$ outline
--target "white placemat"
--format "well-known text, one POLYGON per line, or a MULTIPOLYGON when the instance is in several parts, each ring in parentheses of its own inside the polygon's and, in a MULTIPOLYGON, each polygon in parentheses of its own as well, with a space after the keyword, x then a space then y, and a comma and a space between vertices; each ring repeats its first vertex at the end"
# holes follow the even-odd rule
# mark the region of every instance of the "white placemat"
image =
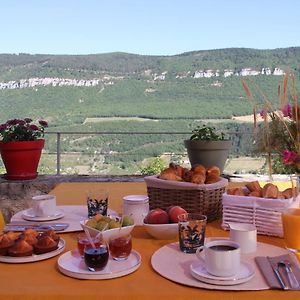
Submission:
MULTIPOLYGON (((66 205, 64 206, 56 206, 59 210, 63 211, 64 215, 64 217, 63 217, 58 220, 51 221, 47 221, 47 223, 68 223, 69 227, 66 230, 58 232, 61 233, 80 231, 82 230, 81 224, 80 226, 80 221, 87 219, 87 206, 83 205, 66 205)), ((20 222, 25 223, 27 222, 22 217, 24 211, 20 211, 11 218, 11 222, 16 222, 16 221, 20 222)), ((118 215, 115 211, 108 209, 108 214, 111 215, 118 215)), ((28 222, 32 224, 32 221, 28 222)))
MULTIPOLYGON (((290 252, 283 248, 259 242, 257 245, 257 251, 252 254, 242 255, 241 259, 246 262, 247 262, 253 266, 255 270, 255 274, 253 278, 247 282, 236 285, 226 286, 207 284, 196 279, 191 275, 190 266, 197 258, 195 254, 186 254, 180 251, 178 242, 163 246, 152 255, 151 262, 153 269, 162 276, 177 283, 194 287, 216 290, 263 290, 270 289, 263 276, 260 272, 254 260, 254 257, 259 256, 276 256, 288 253, 290 252)), ((212 238, 206 240, 219 239, 225 239, 223 238, 212 238)))

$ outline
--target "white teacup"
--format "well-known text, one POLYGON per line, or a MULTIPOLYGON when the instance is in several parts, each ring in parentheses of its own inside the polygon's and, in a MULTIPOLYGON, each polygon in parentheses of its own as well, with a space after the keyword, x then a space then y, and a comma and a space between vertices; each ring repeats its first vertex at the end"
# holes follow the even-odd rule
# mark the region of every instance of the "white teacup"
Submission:
POLYGON ((37 217, 46 217, 55 215, 56 211, 56 197, 53 195, 38 195, 40 196, 36 196, 32 197, 32 208, 33 214, 37 217))
POLYGON ((198 248, 196 252, 197 257, 201 260, 204 260, 207 272, 215 276, 222 277, 229 277, 233 276, 237 274, 240 268, 240 248, 239 244, 229 240, 213 240, 198 248), (204 254, 202 254, 201 250, 203 250, 204 254))
POLYGON ((241 249, 241 253, 245 254, 255 252, 257 247, 257 230, 255 226, 251 224, 239 223, 229 223, 230 229, 230 240, 231 240, 239 244, 241 249))

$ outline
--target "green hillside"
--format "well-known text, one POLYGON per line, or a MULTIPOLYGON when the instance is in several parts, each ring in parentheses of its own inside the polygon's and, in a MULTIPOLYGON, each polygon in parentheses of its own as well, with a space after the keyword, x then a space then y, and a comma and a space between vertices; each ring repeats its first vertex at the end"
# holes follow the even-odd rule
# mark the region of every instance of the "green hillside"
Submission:
MULTIPOLYGON (((238 123, 231 120, 232 116, 241 116, 251 114, 252 110, 242 88, 241 80, 245 79, 259 85, 271 101, 277 104, 277 86, 282 77, 273 75, 240 76, 234 75, 224 77, 224 70, 230 69, 234 74, 246 68, 259 71, 263 68, 287 70, 292 70, 298 78, 300 73, 300 48, 292 48, 269 50, 233 48, 229 49, 190 52, 172 56, 146 56, 122 53, 114 53, 94 55, 58 55, 0 54, 0 124, 10 118, 20 117, 45 118, 50 124, 48 131, 95 131, 108 132, 128 131, 151 132, 190 132, 192 127, 201 120, 208 120, 230 133, 245 130, 251 134, 251 124, 238 123), (36 78, 53 78, 73 80, 89 80, 96 79, 100 82, 94 86, 85 86, 40 84, 22 88, 1 88, 1 84, 6 84, 10 81, 19 82, 36 78), (194 78, 195 71, 218 70, 219 75, 208 78, 194 78), (124 117, 136 117, 143 118, 125 120, 124 117)), ((85 163, 92 165, 96 159, 95 151, 104 155, 104 163, 96 168, 96 172, 106 164, 111 171, 116 164, 122 171, 130 165, 142 162, 144 158, 157 156, 165 152, 180 153, 185 152, 181 141, 189 136, 148 135, 136 136, 129 135, 80 137, 66 135, 62 144, 63 151, 77 153, 85 153, 87 157, 85 163), (109 152, 115 155, 105 155, 109 152)), ((234 139, 234 148, 231 155, 251 154, 251 135, 241 136, 232 135, 234 139)), ((56 151, 55 136, 49 135, 46 150, 51 153, 56 151)))

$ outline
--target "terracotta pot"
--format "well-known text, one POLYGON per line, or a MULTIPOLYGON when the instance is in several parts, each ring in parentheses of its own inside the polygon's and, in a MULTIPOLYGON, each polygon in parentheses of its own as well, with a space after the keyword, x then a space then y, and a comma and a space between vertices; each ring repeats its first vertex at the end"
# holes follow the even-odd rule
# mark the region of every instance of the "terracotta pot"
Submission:
POLYGON ((187 149, 188 156, 191 164, 193 166, 198 164, 202 164, 206 167, 216 166, 220 168, 221 172, 223 172, 224 166, 230 150, 231 146, 231 141, 227 140, 210 141, 194 140, 184 140, 184 144, 187 149))
POLYGON ((38 174, 37 170, 42 150, 44 146, 45 142, 44 140, 37 140, 33 141, 22 141, 4 142, 0 141, 0 151, 3 162, 7 173, 4 175, 5 179, 12 180, 27 180, 36 178, 38 174))

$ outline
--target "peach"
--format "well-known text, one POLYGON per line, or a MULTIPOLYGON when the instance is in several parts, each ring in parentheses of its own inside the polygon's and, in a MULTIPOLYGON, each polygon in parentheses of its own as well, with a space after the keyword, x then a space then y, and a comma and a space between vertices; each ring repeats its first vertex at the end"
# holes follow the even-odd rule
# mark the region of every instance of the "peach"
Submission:
POLYGON ((187 213, 187 211, 181 207, 179 206, 175 206, 171 207, 168 211, 169 219, 171 223, 177 223, 178 221, 178 215, 182 214, 187 213))
POLYGON ((147 215, 145 218, 144 222, 150 224, 165 224, 169 223, 169 217, 167 212, 159 208, 155 208, 157 209, 152 209, 147 215))

